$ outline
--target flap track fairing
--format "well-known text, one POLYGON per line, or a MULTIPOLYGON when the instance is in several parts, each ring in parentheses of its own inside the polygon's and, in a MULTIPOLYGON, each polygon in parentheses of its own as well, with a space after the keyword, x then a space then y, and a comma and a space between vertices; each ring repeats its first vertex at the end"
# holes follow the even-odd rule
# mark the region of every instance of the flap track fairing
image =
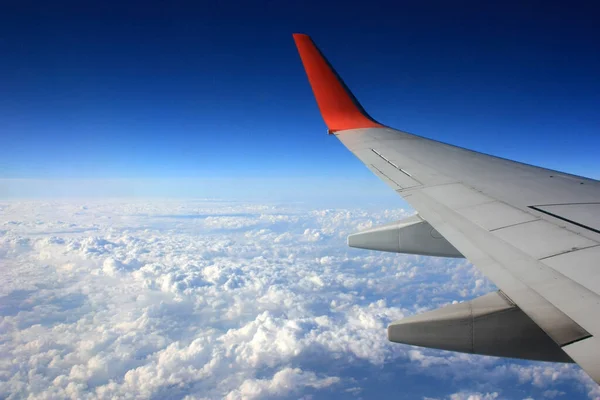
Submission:
POLYGON ((573 362, 571 358, 534 322, 519 308, 498 291, 490 293, 467 302, 452 304, 445 307, 402 319, 393 323, 388 326, 388 339, 393 342, 438 349, 484 355, 556 362, 573 362))
POLYGON ((348 245, 351 247, 373 250, 411 254, 446 257, 465 258, 462 254, 440 234, 426 221, 417 215, 405 219, 377 227, 348 236, 348 245))

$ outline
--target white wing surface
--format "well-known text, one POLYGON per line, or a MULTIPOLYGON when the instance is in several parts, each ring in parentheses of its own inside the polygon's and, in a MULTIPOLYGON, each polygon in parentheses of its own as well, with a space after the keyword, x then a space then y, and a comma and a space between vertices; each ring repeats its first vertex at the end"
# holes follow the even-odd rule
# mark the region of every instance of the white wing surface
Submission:
POLYGON ((394 323, 387 329, 390 340, 413 344, 475 353, 556 361, 576 361, 596 382, 600 382, 600 182, 586 178, 524 164, 472 151, 386 127, 369 117, 307 35, 295 34, 294 38, 322 115, 329 129, 355 156, 418 211, 420 220, 390 225, 353 236, 349 242, 357 247, 424 254, 456 254, 465 256, 501 289, 493 300, 489 297, 477 299, 466 308, 449 307, 394 323), (424 238, 423 232, 431 232, 431 238, 424 238), (532 350, 533 343, 539 343, 539 349, 532 350), (508 310, 516 317, 507 317, 508 310))

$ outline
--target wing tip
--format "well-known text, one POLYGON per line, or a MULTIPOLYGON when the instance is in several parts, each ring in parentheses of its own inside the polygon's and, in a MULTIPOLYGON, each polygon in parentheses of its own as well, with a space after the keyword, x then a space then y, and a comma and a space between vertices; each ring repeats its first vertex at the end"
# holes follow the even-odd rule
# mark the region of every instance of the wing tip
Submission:
POLYGON ((309 35, 304 33, 293 33, 292 35, 294 39, 311 39, 309 35))
POLYGON ((315 44, 309 35, 302 33, 292 33, 294 40, 322 116, 330 133, 345 130, 363 128, 379 128, 385 127, 369 116, 315 44))

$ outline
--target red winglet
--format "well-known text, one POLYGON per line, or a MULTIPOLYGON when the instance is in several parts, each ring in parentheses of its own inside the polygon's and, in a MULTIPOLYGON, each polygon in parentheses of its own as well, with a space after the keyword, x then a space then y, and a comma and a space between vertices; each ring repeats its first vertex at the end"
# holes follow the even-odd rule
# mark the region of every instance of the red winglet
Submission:
POLYGON ((308 35, 302 34, 293 34, 294 39, 322 116, 328 128, 331 133, 342 130, 362 128, 375 128, 384 127, 369 116, 316 46, 308 35))

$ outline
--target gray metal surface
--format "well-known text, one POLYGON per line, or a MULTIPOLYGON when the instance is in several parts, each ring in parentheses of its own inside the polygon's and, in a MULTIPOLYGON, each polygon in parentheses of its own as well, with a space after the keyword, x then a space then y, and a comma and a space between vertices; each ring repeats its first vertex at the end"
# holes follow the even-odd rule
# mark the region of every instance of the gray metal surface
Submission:
POLYGON ((375 167, 385 173, 385 182, 403 197, 441 234, 457 249, 480 269, 530 318, 595 380, 600 381, 600 351, 597 340, 600 335, 600 277, 597 273, 600 235, 596 230, 598 218, 595 204, 600 204, 600 182, 486 155, 387 128, 369 128, 340 131, 334 135, 373 171, 375 167))
POLYGON ((353 234, 348 237, 348 246, 353 247, 381 251, 432 256, 463 258, 462 254, 455 248, 428 223, 417 215, 402 220, 369 229, 359 233, 353 234))
POLYGON ((563 220, 563 221, 577 224, 580 226, 589 228, 596 231, 600 231, 600 203, 585 203, 583 204, 560 204, 538 205, 534 206, 534 209, 563 220))
MULTIPOLYGON (((320 110, 330 132, 334 134, 373 172, 408 201, 431 226, 496 284, 508 298, 556 344, 583 368, 595 381, 600 383, 600 278, 597 272, 600 241, 600 182, 590 179, 541 168, 475 152, 386 127, 369 117, 307 35, 295 34, 294 39, 320 110)), ((528 331, 522 334, 525 341, 537 335, 528 331)), ((431 340, 439 340, 433 331, 431 340)))
POLYGON ((515 305, 498 292, 493 292, 467 302, 449 305, 445 307, 403 319, 388 326, 388 337, 390 341, 420 346, 477 354, 558 362, 572 362, 571 358, 536 324, 515 305))

